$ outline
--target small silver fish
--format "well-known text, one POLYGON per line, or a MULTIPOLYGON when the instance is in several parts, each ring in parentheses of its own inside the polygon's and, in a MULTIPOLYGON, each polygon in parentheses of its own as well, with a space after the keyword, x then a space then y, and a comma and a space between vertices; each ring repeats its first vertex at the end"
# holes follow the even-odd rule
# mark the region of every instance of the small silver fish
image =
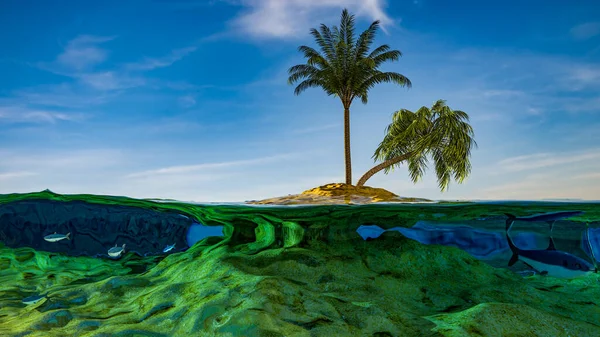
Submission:
POLYGON ((56 242, 60 241, 64 239, 70 240, 69 236, 70 234, 70 232, 65 235, 66 234, 57 234, 55 231, 54 234, 48 235, 44 237, 44 241, 45 240, 49 242, 56 242))
POLYGON ((108 251, 108 255, 112 257, 119 257, 125 250, 125 244, 122 245, 122 247, 117 247, 116 243, 115 246, 109 249, 108 251))
POLYGON ((171 245, 167 245, 163 250, 163 253, 166 253, 174 249, 175 247, 175 243, 171 245))
POLYGON ((35 295, 24 298, 22 301, 23 304, 30 305, 38 303, 43 300, 46 299, 46 295, 35 295))

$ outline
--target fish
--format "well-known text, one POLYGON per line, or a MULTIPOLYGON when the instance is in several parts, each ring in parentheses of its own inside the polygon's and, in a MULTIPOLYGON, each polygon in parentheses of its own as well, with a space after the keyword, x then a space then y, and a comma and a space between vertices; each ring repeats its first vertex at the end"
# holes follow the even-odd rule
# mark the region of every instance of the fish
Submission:
POLYGON ((522 250, 515 246, 509 234, 509 230, 512 224, 506 223, 506 238, 512 254, 507 266, 511 266, 520 260, 543 275, 547 275, 559 278, 573 278, 586 275, 592 272, 599 272, 591 263, 581 258, 566 252, 556 250, 552 236, 549 237, 549 247, 545 250, 522 250))
POLYGON ((174 249, 175 247, 175 243, 171 245, 167 245, 163 250, 163 253, 166 253, 174 249))
POLYGON ((560 212, 556 212, 527 216, 519 217, 512 214, 506 213, 504 214, 509 218, 505 221, 507 226, 511 226, 515 221, 536 222, 544 222, 548 223, 550 227, 550 231, 552 231, 555 221, 564 219, 580 215, 584 213, 583 211, 562 211, 560 212))
POLYGON ((108 250, 108 255, 112 257, 118 257, 123 253, 125 252, 125 244, 122 245, 122 247, 119 247, 115 244, 116 245, 108 250))
POLYGON ((60 241, 64 239, 70 240, 70 232, 66 234, 57 234, 57 232, 54 232, 54 234, 48 235, 44 237, 44 241, 45 240, 49 242, 56 242, 60 241))
POLYGON ((36 304, 47 298, 47 296, 45 295, 35 295, 24 298, 22 301, 23 304, 29 305, 36 304))

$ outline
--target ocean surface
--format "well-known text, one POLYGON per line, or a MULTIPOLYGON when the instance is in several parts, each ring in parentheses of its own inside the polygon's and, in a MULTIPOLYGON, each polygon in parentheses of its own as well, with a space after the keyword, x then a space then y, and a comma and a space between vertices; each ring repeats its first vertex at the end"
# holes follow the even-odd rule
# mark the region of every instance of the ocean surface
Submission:
POLYGON ((40 193, 0 195, 0 335, 5 336, 339 336, 354 335, 377 336, 458 336, 461 330, 465 335, 492 336, 520 323, 506 322, 506 326, 479 328, 479 334, 467 329, 442 328, 452 319, 482 305, 486 308, 497 303, 525 306, 539 314, 558 315, 577 328, 569 332, 556 326, 555 336, 579 336, 573 331, 600 333, 600 285, 596 267, 600 262, 600 202, 513 201, 351 205, 261 206, 230 203, 201 204, 92 195, 59 195, 46 190, 40 193), (442 294, 443 277, 452 280, 443 290, 457 293, 446 307, 435 300, 419 298, 405 305, 414 309, 395 309, 387 295, 420 280, 415 270, 427 271, 442 277, 427 291, 442 294), (540 290, 540 296, 550 296, 553 307, 541 306, 522 298, 522 293, 511 296, 511 283, 540 290), (485 273, 500 285, 489 293, 466 300, 467 283, 477 281, 483 292, 491 282, 482 278, 485 273), (378 303, 376 290, 360 300, 340 299, 355 296, 375 284, 383 289, 378 303), (307 295, 317 304, 331 291, 339 302, 328 302, 329 309, 307 304, 307 295), (371 296, 371 305, 346 308, 347 303, 366 303, 371 296), (273 284, 252 296, 266 279, 273 284), (300 301, 286 302, 287 296, 304 298, 300 301), (315 268, 307 274, 296 272, 304 268, 315 268), (278 262, 277 271, 267 267, 278 262), (341 280, 352 273, 352 281, 341 280))

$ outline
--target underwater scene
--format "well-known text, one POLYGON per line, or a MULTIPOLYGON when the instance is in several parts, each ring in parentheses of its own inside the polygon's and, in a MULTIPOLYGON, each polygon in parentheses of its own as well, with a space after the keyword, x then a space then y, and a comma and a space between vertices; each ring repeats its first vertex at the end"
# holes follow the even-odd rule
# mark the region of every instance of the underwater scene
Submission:
POLYGON ((596 202, 457 202, 345 205, 301 205, 195 204, 164 200, 148 200, 92 195, 62 195, 47 191, 37 193, 0 195, 0 336, 453 336, 600 336, 600 278, 597 267, 600 262, 600 204, 596 202))

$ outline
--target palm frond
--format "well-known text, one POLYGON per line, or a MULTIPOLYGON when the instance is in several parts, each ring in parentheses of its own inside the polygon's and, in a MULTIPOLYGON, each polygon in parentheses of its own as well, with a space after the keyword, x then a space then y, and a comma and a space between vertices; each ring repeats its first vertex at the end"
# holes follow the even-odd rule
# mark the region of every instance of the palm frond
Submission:
MULTIPOLYGON (((452 179, 461 184, 470 175, 472 168, 470 160, 471 152, 477 145, 474 139, 473 127, 468 122, 469 118, 466 112, 459 110, 453 110, 442 100, 437 100, 431 108, 421 107, 415 112, 405 109, 401 109, 393 114, 391 123, 386 128, 386 133, 383 140, 379 145, 372 157, 377 161, 386 161, 409 153, 413 155, 407 159, 409 173, 412 181, 417 182, 423 175, 427 167, 427 160, 429 156, 433 160, 439 188, 443 191, 447 190, 452 179)), ((393 168, 388 167, 385 172, 393 168)))
MULTIPOLYGON (((331 46, 332 46, 330 39, 330 36, 325 36, 315 28, 311 28, 310 31, 311 35, 314 37, 315 41, 325 56, 329 61, 335 59, 335 55, 333 50, 331 46)), ((325 25, 320 25, 323 26, 325 25)))
POLYGON ((408 164, 408 169, 411 180, 415 183, 422 179, 422 177, 428 167, 428 161, 426 155, 423 153, 417 153, 411 157, 407 160, 408 164))
POLYGON ((375 65, 375 67, 377 67, 385 62, 392 61, 397 61, 402 55, 400 51, 396 50, 391 50, 382 53, 372 58, 375 65))
POLYGON ((356 42, 356 48, 355 59, 357 60, 366 57, 369 49, 374 40, 376 33, 379 28, 380 24, 379 20, 372 23, 367 30, 360 34, 356 42))
POLYGON ((412 84, 409 79, 402 75, 398 73, 392 72, 383 72, 377 71, 372 74, 368 77, 358 86, 357 91, 360 92, 366 92, 377 84, 384 83, 395 83, 401 86, 405 86, 411 88, 412 84))
POLYGON ((323 87, 323 82, 316 79, 307 79, 298 84, 294 91, 294 94, 297 95, 309 88, 313 87, 323 87))
POLYGON ((344 41, 346 45, 351 46, 354 44, 354 33, 355 17, 354 15, 350 15, 347 9, 343 9, 341 17, 340 30, 341 35, 340 38, 344 41))
POLYGON ((371 59, 375 58, 376 57, 381 54, 390 50, 390 46, 386 44, 384 44, 374 49, 366 58, 371 59))

